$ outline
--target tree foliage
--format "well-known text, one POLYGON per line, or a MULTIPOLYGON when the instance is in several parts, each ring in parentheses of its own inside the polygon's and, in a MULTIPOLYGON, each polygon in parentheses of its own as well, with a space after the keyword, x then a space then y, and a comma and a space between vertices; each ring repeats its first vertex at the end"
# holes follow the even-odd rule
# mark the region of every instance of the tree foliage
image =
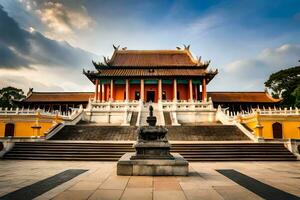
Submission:
POLYGON ((300 66, 295 66, 297 67, 294 67, 279 71, 270 75, 269 79, 265 82, 265 86, 270 89, 271 89, 273 98, 282 98, 282 105, 290 107, 291 106, 299 106, 300 96, 300 66))
POLYGON ((18 101, 24 98, 26 98, 25 97, 24 93, 22 89, 18 89, 13 87, 5 87, 0 90, 0 107, 5 108, 14 108, 18 105, 16 105, 16 101, 18 101))

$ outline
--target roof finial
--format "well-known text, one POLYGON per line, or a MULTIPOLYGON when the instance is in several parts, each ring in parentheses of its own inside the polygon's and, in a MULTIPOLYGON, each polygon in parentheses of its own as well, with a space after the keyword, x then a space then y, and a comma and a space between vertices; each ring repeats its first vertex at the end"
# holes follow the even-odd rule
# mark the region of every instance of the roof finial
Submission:
POLYGON ((118 50, 120 46, 121 45, 115 46, 113 43, 113 46, 114 50, 118 50))
POLYGON ((103 56, 105 64, 108 65, 109 65, 110 60, 109 57, 107 57, 103 56))
POLYGON ((187 45, 183 45, 185 50, 189 50, 190 46, 190 45, 185 46, 187 45))

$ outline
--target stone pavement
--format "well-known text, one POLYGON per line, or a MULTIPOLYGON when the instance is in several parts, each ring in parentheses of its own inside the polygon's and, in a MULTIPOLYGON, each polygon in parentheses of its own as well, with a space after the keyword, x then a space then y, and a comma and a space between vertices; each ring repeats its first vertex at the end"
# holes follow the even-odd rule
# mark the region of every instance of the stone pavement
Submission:
POLYGON ((300 162, 204 162, 190 163, 190 175, 187 177, 174 177, 128 176, 116 176, 116 162, 84 162, 62 161, 34 161, 0 160, 0 197, 24 187, 58 174, 69 169, 86 169, 89 170, 35 198, 36 199, 70 199, 74 200, 79 199, 141 199, 145 200, 150 199, 167 199, 171 200, 184 199, 241 199, 245 200, 250 199, 262 199, 261 197, 236 183, 216 171, 218 169, 233 169, 237 171, 264 183, 296 196, 300 196, 300 162))

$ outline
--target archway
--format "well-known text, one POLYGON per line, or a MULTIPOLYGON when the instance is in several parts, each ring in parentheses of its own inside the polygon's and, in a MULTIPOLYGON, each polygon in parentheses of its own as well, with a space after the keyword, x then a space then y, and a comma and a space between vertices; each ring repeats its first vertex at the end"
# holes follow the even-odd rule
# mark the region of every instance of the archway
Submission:
POLYGON ((272 124, 273 134, 273 138, 277 138, 281 139, 283 138, 282 135, 282 124, 278 122, 272 124))
POLYGON ((13 137, 14 136, 15 126, 13 123, 7 123, 5 126, 5 137, 13 137))

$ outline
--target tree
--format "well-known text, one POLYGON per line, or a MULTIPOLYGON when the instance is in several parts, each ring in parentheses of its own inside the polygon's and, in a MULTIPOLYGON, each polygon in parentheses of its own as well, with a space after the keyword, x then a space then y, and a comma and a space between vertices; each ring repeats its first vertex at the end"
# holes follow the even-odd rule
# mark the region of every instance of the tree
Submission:
POLYGON ((281 98, 283 99, 281 103, 284 106, 290 107, 291 106, 296 106, 300 104, 295 101, 299 101, 300 97, 300 93, 299 89, 300 85, 300 66, 295 66, 297 67, 294 67, 279 71, 270 75, 269 79, 265 82, 265 86, 270 89, 271 89, 273 98, 281 98))
POLYGON ((25 96, 24 93, 22 89, 18 89, 13 87, 5 87, 0 90, 0 107, 5 108, 14 108, 18 105, 16 105, 16 101, 22 100, 25 96))
POLYGON ((300 85, 293 91, 292 96, 294 96, 295 100, 295 102, 294 106, 299 108, 300 106, 300 85))

